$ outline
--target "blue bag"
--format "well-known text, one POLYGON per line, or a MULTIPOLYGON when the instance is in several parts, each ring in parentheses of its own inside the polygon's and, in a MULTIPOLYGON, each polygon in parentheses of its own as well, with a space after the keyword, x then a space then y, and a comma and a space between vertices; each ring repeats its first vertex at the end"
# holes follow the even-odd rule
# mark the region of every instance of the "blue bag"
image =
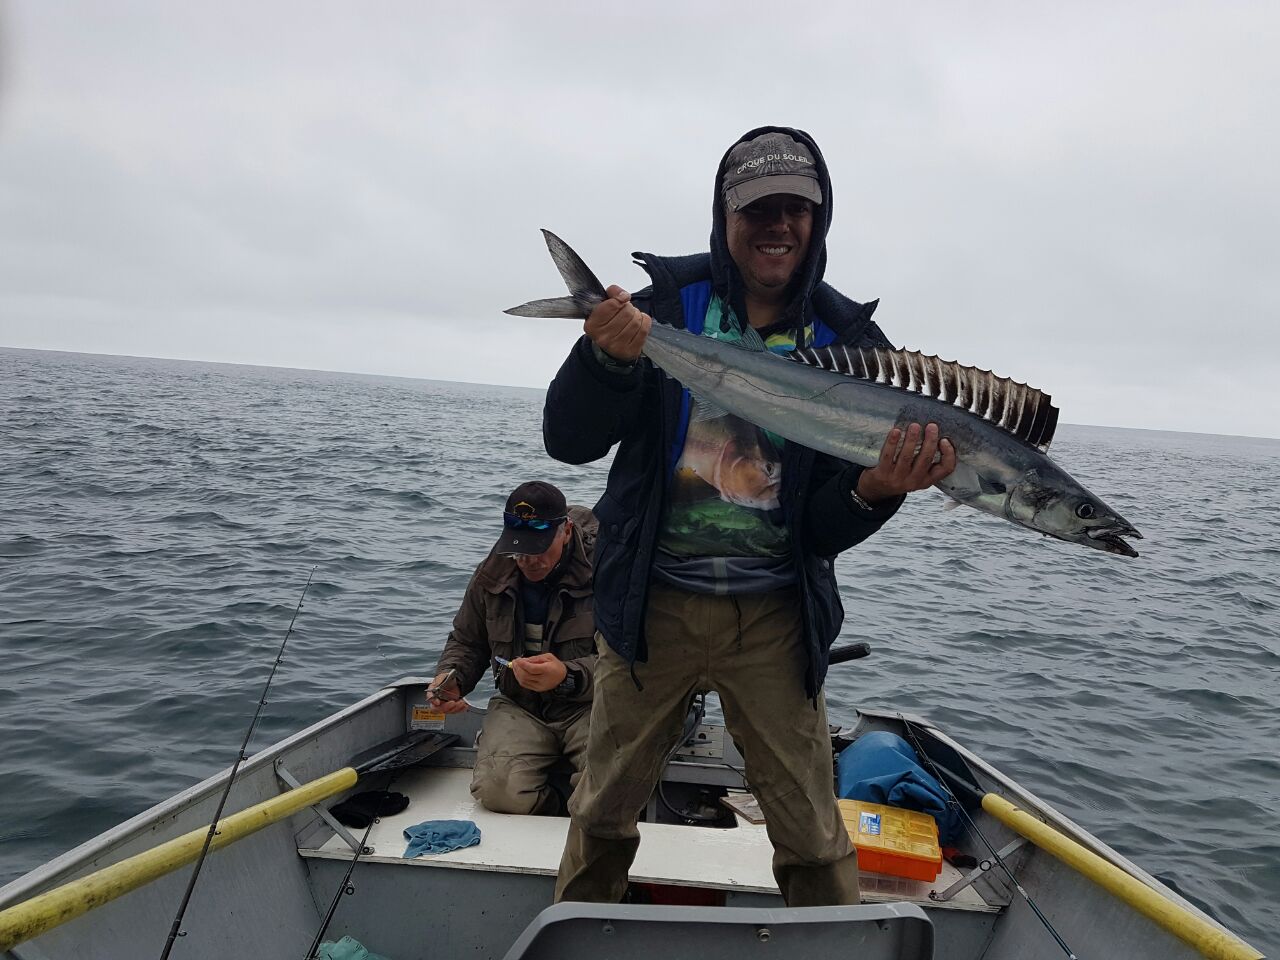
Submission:
POLYGON ((838 795, 843 798, 861 800, 931 814, 938 823, 940 843, 952 846, 963 832, 963 821, 945 788, 919 765, 915 751, 905 740, 889 732, 879 731, 863 735, 841 753, 837 761, 838 795))

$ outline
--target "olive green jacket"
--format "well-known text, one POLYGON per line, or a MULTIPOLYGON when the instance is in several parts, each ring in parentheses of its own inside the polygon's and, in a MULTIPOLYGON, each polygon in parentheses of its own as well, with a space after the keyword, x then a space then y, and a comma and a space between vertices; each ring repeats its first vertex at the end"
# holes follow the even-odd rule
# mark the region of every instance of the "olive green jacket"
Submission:
POLYGON ((469 584, 436 669, 436 674, 455 668, 463 695, 474 689, 486 670, 493 670, 497 689, 530 713, 546 721, 566 719, 588 707, 592 698, 595 649, 591 566, 598 521, 588 508, 574 505, 567 512, 575 527, 568 547, 573 552, 550 601, 544 635, 545 650, 558 657, 576 679, 576 691, 567 697, 554 691, 539 693, 520 687, 510 669, 496 665, 495 656, 511 660, 524 652, 524 626, 520 598, 520 573, 513 559, 491 551, 477 568, 469 584))

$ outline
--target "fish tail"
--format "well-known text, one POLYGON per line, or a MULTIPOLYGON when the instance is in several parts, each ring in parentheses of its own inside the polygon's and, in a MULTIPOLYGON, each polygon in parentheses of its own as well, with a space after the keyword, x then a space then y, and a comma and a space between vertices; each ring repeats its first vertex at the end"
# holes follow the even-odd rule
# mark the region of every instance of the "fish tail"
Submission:
POLYGON ((549 230, 543 228, 542 232, 551 256, 570 292, 570 296, 537 300, 504 310, 506 314, 525 317, 585 319, 596 305, 607 298, 605 288, 572 248, 549 230))
POLYGON ((515 307, 504 310, 504 313, 515 316, 535 318, 552 318, 581 319, 586 317, 577 301, 573 297, 565 296, 564 297, 552 298, 530 301, 515 307))

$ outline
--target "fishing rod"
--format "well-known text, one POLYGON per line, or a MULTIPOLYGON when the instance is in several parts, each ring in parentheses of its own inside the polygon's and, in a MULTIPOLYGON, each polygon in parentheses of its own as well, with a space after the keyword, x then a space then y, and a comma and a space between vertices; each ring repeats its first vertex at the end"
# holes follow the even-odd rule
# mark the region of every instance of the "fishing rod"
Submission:
POLYGON ((167 960, 178 937, 186 935, 181 930, 181 925, 203 865, 217 831, 218 825, 241 762, 247 759, 247 748, 260 720, 263 709, 267 703, 267 695, 274 679, 304 600, 317 568, 313 566, 291 618, 289 625, 259 699, 257 707, 229 774, 199 855, 196 861, 182 900, 172 923, 160 960, 167 960))
MULTIPOLYGON (((380 818, 372 815, 360 841, 360 847, 356 849, 331 901, 321 924, 302 960, 316 960, 323 938, 335 915, 342 896, 354 894, 356 889, 350 882, 355 868, 362 855, 371 852, 367 842, 374 825, 380 818)), ((382 788, 384 794, 388 792, 398 775, 399 768, 393 768, 382 788)))
POLYGON ((958 810, 970 829, 977 835, 988 850, 991 857, 1003 871, 1008 880, 1023 898, 1052 937, 1070 960, 1078 960, 1077 956, 1071 949, 1030 895, 1016 878, 1004 859, 984 834, 955 795, 948 781, 953 779, 980 799, 984 792, 975 784, 969 783, 948 768, 946 777, 925 750, 917 737, 912 722, 899 712, 897 716, 903 724, 914 749, 929 768, 935 778, 948 795, 948 804, 958 810))

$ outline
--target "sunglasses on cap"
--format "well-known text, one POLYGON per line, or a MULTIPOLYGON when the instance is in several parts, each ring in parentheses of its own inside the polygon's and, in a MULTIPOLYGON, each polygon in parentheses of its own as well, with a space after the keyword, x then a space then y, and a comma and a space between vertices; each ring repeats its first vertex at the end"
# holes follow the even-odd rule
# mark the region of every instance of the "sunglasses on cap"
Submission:
POLYGON ((504 526, 511 529, 526 529, 538 531, 545 531, 557 525, 568 517, 564 516, 552 518, 543 518, 523 517, 504 511, 504 526))

